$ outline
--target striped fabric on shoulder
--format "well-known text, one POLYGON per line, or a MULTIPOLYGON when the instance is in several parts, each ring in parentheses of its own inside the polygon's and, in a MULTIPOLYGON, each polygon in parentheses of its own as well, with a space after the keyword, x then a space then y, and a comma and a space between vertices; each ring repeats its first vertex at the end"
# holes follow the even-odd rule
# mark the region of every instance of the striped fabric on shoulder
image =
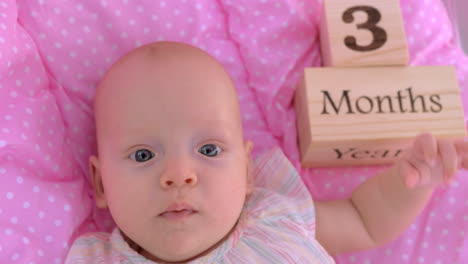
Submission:
POLYGON ((283 216, 300 223, 304 225, 306 231, 311 237, 315 237, 315 210, 313 201, 311 195, 294 166, 293 166, 280 148, 277 147, 259 156, 254 165, 255 187, 261 190, 265 189, 274 194, 269 197, 259 196, 253 202, 251 212, 263 210, 263 207, 279 203, 287 207, 291 214, 285 216, 283 211, 279 211, 283 216), (266 201, 265 198, 274 199, 278 199, 281 201, 266 201))
POLYGON ((69 252, 65 264, 81 264, 100 263, 105 264, 109 263, 116 264, 149 264, 154 263, 139 255, 135 251, 129 247, 128 243, 124 240, 118 228, 115 228, 112 233, 88 233, 81 236, 74 242, 69 252))

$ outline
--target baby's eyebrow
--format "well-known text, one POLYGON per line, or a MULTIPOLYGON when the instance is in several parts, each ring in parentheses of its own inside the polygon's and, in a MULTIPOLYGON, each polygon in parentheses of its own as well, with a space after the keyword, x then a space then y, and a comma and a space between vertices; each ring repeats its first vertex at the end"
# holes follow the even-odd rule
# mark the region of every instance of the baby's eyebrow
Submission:
POLYGON ((217 125, 219 126, 214 125, 213 127, 207 128, 203 130, 200 134, 207 137, 211 137, 214 139, 226 140, 227 141, 233 135, 234 131, 234 130, 229 127, 225 125, 217 125))
POLYGON ((146 145, 154 147, 156 147, 161 144, 156 140, 157 138, 149 136, 131 135, 126 135, 128 136, 123 136, 118 140, 116 140, 115 145, 116 150, 120 152, 127 152, 134 148, 138 146, 142 146, 146 145))
MULTIPOLYGON (((228 141, 236 135, 238 128, 231 122, 224 120, 211 120, 204 125, 193 129, 190 136, 191 136, 193 140, 210 140, 228 141)), ((133 128, 115 137, 116 146, 121 150, 126 151, 130 148, 140 145, 145 145, 156 146, 162 138, 166 132, 161 134, 149 131, 145 132, 141 132, 141 127, 137 128, 133 128)))
POLYGON ((239 127, 235 124, 237 123, 230 120, 220 119, 216 119, 214 120, 210 120, 210 127, 220 131, 223 132, 230 132, 234 131, 239 127))

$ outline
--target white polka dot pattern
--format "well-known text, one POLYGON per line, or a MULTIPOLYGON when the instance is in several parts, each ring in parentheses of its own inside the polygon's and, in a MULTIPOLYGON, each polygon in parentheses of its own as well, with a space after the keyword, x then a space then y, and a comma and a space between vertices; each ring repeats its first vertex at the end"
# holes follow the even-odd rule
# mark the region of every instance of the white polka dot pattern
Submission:
MULTIPOLYGON (((245 135, 255 143, 254 156, 276 145, 280 146, 298 168, 295 119, 292 103, 294 87, 304 67, 321 65, 317 29, 322 0, 280 0, 159 0, 151 1, 129 0, 66 1, 54 0, 18 1, 0 0, 0 145, 0 263, 62 263, 73 239, 84 232, 97 230, 110 231, 114 225, 107 212, 94 208, 87 169, 87 157, 95 151, 94 127, 91 104, 96 84, 113 62, 131 49, 152 41, 172 40, 185 42, 200 47, 222 62, 232 77, 239 92, 245 135)), ((412 227, 398 239, 388 245, 373 251, 337 256, 337 263, 464 263, 468 261, 468 243, 465 237, 468 230, 467 172, 462 172, 452 187, 438 190, 433 199, 412 227)), ((467 116, 468 59, 454 41, 453 32, 441 0, 401 0, 412 65, 454 65, 457 70, 467 116)), ((360 183, 382 168, 373 167, 303 170, 304 179, 315 198, 326 199, 346 196, 360 183)))

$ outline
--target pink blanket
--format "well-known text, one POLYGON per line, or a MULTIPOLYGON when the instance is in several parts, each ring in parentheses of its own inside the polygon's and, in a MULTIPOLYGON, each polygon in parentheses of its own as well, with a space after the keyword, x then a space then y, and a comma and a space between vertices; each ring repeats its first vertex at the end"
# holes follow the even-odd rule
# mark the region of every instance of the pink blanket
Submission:
MULTIPOLYGON (((94 125, 91 104, 96 84, 110 65, 126 52, 145 43, 161 40, 172 40, 190 43, 207 51, 225 65, 238 88, 246 137, 255 142, 254 156, 274 146, 280 146, 299 170, 295 122, 292 100, 295 86, 305 66, 320 66, 318 23, 322 2, 317 0, 162 0, 154 1, 132 0, 69 1, 64 0, 0 1, 0 263, 62 263, 72 240, 84 232, 99 230, 109 231, 114 225, 107 212, 96 209, 93 203, 88 175, 87 157, 95 151, 94 125)), ((457 264, 468 263, 468 172, 460 172, 454 186, 437 190, 428 206, 400 238, 381 248, 365 252, 336 256, 337 263, 426 263, 457 264)), ((452 27, 441 0, 401 0, 412 65, 452 65, 456 66, 466 112, 468 108, 468 59, 455 42, 452 27)), ((358 184, 379 171, 383 167, 362 167, 358 168, 329 168, 302 170, 303 178, 315 199, 322 200, 348 196, 358 184)))

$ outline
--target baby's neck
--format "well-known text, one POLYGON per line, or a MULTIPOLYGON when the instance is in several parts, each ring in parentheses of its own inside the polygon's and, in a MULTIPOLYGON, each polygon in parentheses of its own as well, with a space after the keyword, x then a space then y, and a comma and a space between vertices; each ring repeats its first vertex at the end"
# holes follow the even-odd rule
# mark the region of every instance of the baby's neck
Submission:
POLYGON ((135 252, 144 257, 150 260, 160 264, 186 263, 207 255, 217 248, 223 243, 227 240, 237 227, 240 219, 240 216, 239 218, 231 229, 222 239, 212 246, 206 250, 199 254, 183 261, 173 262, 166 261, 159 258, 146 251, 145 249, 141 247, 127 236, 123 231, 119 229, 120 232, 125 241, 128 243, 129 247, 133 249, 135 252))

